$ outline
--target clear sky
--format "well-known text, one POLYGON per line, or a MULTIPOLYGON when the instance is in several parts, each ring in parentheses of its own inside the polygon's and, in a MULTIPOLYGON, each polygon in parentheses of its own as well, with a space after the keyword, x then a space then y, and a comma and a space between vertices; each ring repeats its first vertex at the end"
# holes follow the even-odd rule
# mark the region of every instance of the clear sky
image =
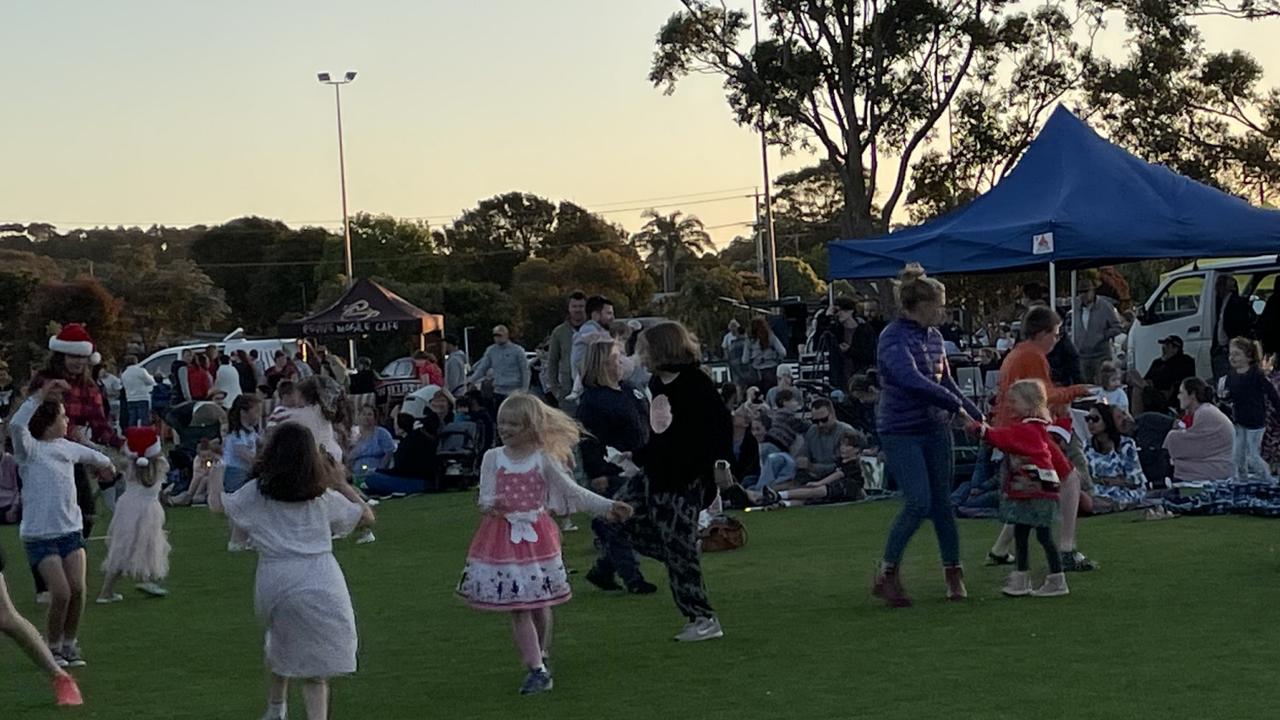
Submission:
MULTIPOLYGON (((695 77, 666 97, 646 81, 656 30, 678 6, 674 0, 369 0, 358 2, 330 0, 111 0, 3 0, 0 4, 0 38, 5 68, 0 131, 0 221, 48 221, 60 226, 215 223, 250 213, 302 224, 340 225, 333 92, 316 81, 315 72, 359 70, 359 78, 343 91, 350 206, 356 210, 425 217, 439 225, 483 198, 514 189, 584 204, 635 231, 649 198, 702 193, 679 202, 679 208, 702 217, 720 243, 743 231, 754 210, 747 196, 760 181, 758 141, 733 123, 716 79, 695 77)), ((1204 27, 1210 48, 1243 47, 1262 60, 1271 84, 1280 84, 1279 24, 1210 23, 1204 27)), ((773 174, 812 162, 808 157, 777 158, 773 174)))

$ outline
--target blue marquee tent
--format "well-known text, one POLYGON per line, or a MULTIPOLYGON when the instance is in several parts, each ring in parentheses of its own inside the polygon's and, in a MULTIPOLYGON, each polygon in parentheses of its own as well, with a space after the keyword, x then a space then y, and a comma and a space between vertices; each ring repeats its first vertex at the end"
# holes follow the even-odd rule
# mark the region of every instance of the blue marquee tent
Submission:
POLYGON ((1059 105, 1011 173, 986 194, 940 218, 875 239, 831 241, 828 246, 831 279, 891 278, 908 262, 920 262, 930 274, 1041 268, 1053 262, 1070 268, 1152 258, 1188 258, 1280 254, 1280 211, 1257 208, 1241 199, 1178 175, 1164 166, 1149 164, 1102 138, 1069 111, 1059 105))

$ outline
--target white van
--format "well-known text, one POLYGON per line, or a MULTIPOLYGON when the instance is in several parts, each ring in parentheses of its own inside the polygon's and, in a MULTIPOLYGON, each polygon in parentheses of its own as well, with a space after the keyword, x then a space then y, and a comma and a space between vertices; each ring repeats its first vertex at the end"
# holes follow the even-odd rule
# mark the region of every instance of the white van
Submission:
POLYGON ((1184 351, 1196 360, 1197 375, 1207 378, 1212 376, 1210 353, 1217 319, 1214 291, 1218 277, 1226 274, 1234 277, 1241 296, 1251 300, 1255 314, 1260 315, 1274 290, 1280 269, 1280 256, 1270 255, 1243 259, 1199 260, 1166 274, 1156 290, 1143 306, 1128 336, 1129 366, 1144 375, 1153 361, 1161 355, 1159 340, 1171 335, 1180 336, 1184 342, 1184 351))
POLYGON ((219 341, 179 345, 171 347, 155 352, 143 360, 141 364, 153 376, 159 374, 168 377, 172 363, 180 358, 183 351, 201 352, 212 344, 225 354, 233 354, 241 349, 247 352, 255 349, 269 368, 273 362, 275 352, 283 350, 292 358, 301 348, 307 358, 313 351, 309 345, 297 339, 289 338, 246 339, 243 329, 238 329, 219 341))

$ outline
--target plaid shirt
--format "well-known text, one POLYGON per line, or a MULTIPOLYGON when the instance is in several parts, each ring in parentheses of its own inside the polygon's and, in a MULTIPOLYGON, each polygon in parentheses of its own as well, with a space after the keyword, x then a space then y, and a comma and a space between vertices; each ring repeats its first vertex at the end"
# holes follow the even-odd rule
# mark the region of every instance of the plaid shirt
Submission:
MULTIPOLYGON (((94 383, 87 381, 69 381, 70 389, 63 394, 62 401, 68 420, 68 438, 72 437, 77 427, 88 427, 93 442, 118 448, 123 445, 123 441, 112 427, 104 411, 102 394, 94 383)), ((43 376, 38 377, 35 386, 38 388, 51 378, 43 376)))

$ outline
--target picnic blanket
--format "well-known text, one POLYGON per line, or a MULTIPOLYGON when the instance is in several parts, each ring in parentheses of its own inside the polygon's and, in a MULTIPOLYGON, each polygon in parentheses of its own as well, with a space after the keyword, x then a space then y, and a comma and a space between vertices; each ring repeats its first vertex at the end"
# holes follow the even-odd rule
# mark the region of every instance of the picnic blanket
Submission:
POLYGON ((1184 515, 1209 515, 1242 514, 1266 517, 1280 517, 1280 484, 1261 482, 1207 482, 1188 487, 1176 488, 1163 499, 1163 505, 1167 510, 1184 515))

